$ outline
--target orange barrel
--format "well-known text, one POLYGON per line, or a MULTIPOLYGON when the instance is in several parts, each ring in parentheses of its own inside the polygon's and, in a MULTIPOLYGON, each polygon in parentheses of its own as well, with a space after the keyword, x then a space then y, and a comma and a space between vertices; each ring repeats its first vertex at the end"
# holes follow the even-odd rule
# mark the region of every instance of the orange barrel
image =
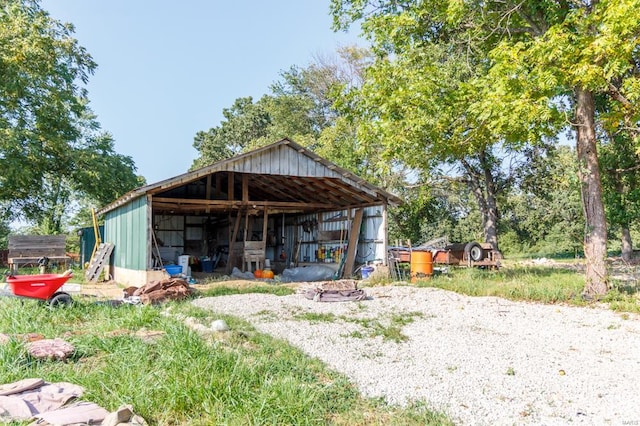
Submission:
POLYGON ((433 274, 433 255, 431 251, 412 251, 411 254, 410 264, 410 268, 411 282, 414 283, 419 279, 426 278, 430 278, 433 274))

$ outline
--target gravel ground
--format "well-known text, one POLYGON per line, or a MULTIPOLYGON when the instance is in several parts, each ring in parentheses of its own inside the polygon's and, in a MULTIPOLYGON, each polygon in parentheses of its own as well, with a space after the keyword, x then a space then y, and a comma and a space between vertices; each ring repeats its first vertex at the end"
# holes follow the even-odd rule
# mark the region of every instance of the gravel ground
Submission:
POLYGON ((458 424, 482 425, 531 424, 559 425, 563 424, 640 425, 640 317, 632 315, 621 315, 605 309, 546 305, 513 301, 492 297, 469 297, 438 289, 403 286, 366 288, 369 300, 358 302, 321 303, 308 300, 299 294, 282 297, 262 294, 238 295, 198 299, 193 302, 196 306, 244 318, 261 331, 285 340, 350 378, 365 396, 385 398, 389 403, 403 405, 415 400, 425 401, 431 408, 445 412, 458 424), (388 326, 395 315, 410 321, 400 330, 409 339, 399 343, 373 335, 374 327, 359 320, 371 319, 388 326), (338 317, 334 322, 304 320, 300 316, 308 313, 333 314, 338 317))

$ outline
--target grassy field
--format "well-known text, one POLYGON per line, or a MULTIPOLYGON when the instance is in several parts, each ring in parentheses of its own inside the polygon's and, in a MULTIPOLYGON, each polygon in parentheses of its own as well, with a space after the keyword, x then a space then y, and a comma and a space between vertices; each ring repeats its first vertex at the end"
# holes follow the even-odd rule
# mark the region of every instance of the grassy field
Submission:
POLYGON ((381 401, 362 398, 346 378, 329 370, 322 364, 284 342, 260 333, 239 318, 214 316, 210 312, 193 308, 188 302, 167 304, 161 307, 120 305, 116 306, 79 299, 72 308, 52 310, 36 301, 11 298, 0 298, 0 330, 12 337, 8 343, 0 344, 0 383, 7 383, 29 377, 40 377, 50 382, 65 381, 81 385, 87 390, 83 399, 95 402, 109 410, 114 410, 123 404, 129 404, 152 425, 207 425, 216 424, 369 425, 396 424, 401 425, 450 424, 447 418, 418 405, 407 408, 391 407, 381 401), (25 335, 35 332, 47 338, 63 338, 76 346, 76 353, 67 362, 41 361, 30 358, 25 350, 25 335), (203 336, 184 325, 185 316, 203 324, 222 318, 230 325, 231 331, 203 336))
MULTIPOLYGON (((82 385, 87 390, 84 399, 95 402, 110 410, 128 403, 152 425, 267 424, 406 425, 451 424, 444 415, 432 412, 422 405, 401 408, 389 406, 382 401, 362 398, 345 377, 327 369, 322 363, 308 357, 286 343, 258 332, 247 322, 235 317, 219 316, 193 307, 187 302, 166 304, 160 307, 148 306, 113 305, 79 298, 72 308, 53 310, 33 300, 0 298, 0 331, 12 337, 8 343, 0 344, 0 383, 7 383, 29 377, 41 377, 50 382, 65 381, 82 385), (37 361, 26 355, 25 342, 28 333, 37 333, 46 338, 63 338, 75 345, 77 351, 68 362, 37 361), (232 331, 202 336, 185 325, 186 316, 206 325, 222 317, 230 326, 232 331)), ((592 305, 581 297, 584 281, 583 275, 571 269, 510 265, 498 271, 459 268, 414 284, 418 286, 441 288, 473 296, 494 296, 545 303, 564 303, 583 306, 592 305)), ((613 290, 597 303, 618 311, 640 313, 637 285, 615 281, 613 290)), ((260 283, 237 286, 218 281, 201 292, 204 296, 215 296, 243 293, 293 294, 293 287, 260 283)), ((401 342, 401 322, 384 328, 372 323, 371 332, 401 342)), ((368 285, 390 284, 388 280, 378 280, 368 285)), ((329 321, 333 318, 318 317, 305 320, 329 321)))
POLYGON ((585 283, 584 275, 570 268, 565 268, 538 266, 524 266, 513 265, 502 268, 498 271, 490 271, 472 268, 453 268, 446 274, 438 275, 428 280, 419 281, 416 285, 426 287, 435 287, 453 291, 472 296, 493 296, 502 297, 514 300, 522 300, 553 304, 554 303, 565 303, 580 306, 587 306, 596 304, 604 304, 615 311, 640 313, 640 289, 636 283, 631 284, 613 280, 613 287, 607 295, 596 301, 590 302, 585 301, 582 294, 585 283))

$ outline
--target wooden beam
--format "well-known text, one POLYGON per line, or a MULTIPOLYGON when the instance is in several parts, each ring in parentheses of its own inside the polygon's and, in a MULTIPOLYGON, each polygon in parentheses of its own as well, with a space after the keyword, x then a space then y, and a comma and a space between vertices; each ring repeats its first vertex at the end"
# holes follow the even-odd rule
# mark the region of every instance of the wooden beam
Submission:
POLYGON ((263 243, 262 245, 262 249, 265 253, 265 257, 266 255, 266 244, 267 240, 268 220, 268 210, 265 206, 263 217, 263 228, 262 239, 263 243))
POLYGON ((226 274, 230 274, 233 262, 235 260, 233 252, 235 241, 236 243, 237 235, 239 230, 239 226, 241 218, 241 212, 238 212, 235 223, 232 237, 229 242, 229 248, 228 259, 226 269, 226 274))
MULTIPOLYGON (((171 198, 161 197, 153 197, 153 206, 179 209, 200 206, 203 210, 207 207, 217 207, 238 208, 246 204, 242 201, 234 200, 212 200, 190 199, 171 198)), ((334 209, 341 207, 331 203, 288 202, 268 201, 250 201, 248 205, 252 207, 261 209, 265 207, 288 208, 305 208, 306 210, 313 209, 334 209)))
POLYGON ((388 212, 387 205, 383 203, 382 208, 382 217, 383 239, 383 251, 384 249, 383 265, 388 266, 388 212))
MULTIPOLYGON (((212 178, 210 174, 208 175, 207 176, 206 182, 205 197, 208 200, 212 199, 211 198, 211 190, 212 178)), ((209 213, 211 209, 207 208, 205 213, 209 213)))
MULTIPOLYGON (((248 230, 249 224, 249 214, 248 210, 246 210, 245 215, 245 224, 244 229, 243 242, 246 243, 247 239, 248 230)), ((244 266, 242 269, 243 269, 244 272, 244 266)))
POLYGON ((228 177, 228 188, 227 192, 228 196, 227 195, 227 200, 231 201, 235 199, 234 190, 234 182, 235 178, 234 176, 234 172, 229 172, 227 173, 228 177))
POLYGON ((347 255, 343 271, 342 278, 351 278, 355 263, 355 259, 357 248, 364 210, 362 207, 355 210, 354 217, 352 221, 349 236, 349 240, 347 250, 347 255))
POLYGON ((242 174, 242 202, 244 203, 248 203, 249 201, 249 190, 248 192, 249 184, 249 178, 248 174, 244 173, 246 174, 242 174))

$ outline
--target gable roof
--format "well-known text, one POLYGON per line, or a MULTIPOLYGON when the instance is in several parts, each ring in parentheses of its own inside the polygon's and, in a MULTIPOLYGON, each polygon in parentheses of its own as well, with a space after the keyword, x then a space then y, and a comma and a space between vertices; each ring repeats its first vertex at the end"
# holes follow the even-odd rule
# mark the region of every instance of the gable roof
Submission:
POLYGON ((98 214, 104 214, 132 200, 144 195, 159 195, 164 200, 181 187, 194 183, 208 176, 221 172, 244 174, 250 175, 249 185, 253 188, 253 197, 274 201, 283 205, 294 200, 309 204, 309 208, 326 209, 330 205, 338 209, 359 206, 403 203, 400 198, 372 184, 288 139, 283 139, 272 144, 216 162, 201 168, 133 190, 98 211, 98 214))

